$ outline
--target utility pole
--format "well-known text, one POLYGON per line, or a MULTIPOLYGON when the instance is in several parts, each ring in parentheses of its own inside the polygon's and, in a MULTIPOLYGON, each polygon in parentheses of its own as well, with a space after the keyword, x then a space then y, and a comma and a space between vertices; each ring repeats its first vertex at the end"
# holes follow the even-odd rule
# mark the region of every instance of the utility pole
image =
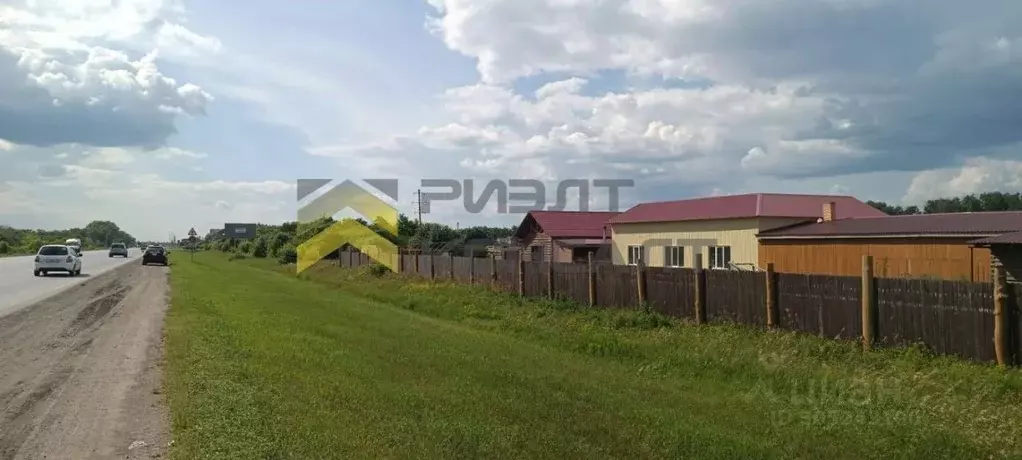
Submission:
POLYGON ((421 225, 422 221, 422 204, 421 189, 416 190, 416 198, 415 207, 417 214, 417 223, 421 225))

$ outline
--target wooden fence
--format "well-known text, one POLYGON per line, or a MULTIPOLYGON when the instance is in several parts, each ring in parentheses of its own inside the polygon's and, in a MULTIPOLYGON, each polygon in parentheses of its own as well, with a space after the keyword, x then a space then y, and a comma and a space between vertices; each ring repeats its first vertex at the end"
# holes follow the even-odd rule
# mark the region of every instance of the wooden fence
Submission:
MULTIPOLYGON (((698 324, 728 322, 766 328, 780 328, 837 339, 861 341, 866 348, 920 344, 939 354, 955 355, 979 362, 995 362, 1002 366, 1019 364, 1022 353, 1022 315, 1017 314, 1022 298, 1022 286, 1007 285, 999 272, 994 283, 915 279, 875 278, 872 272, 873 263, 869 255, 863 258, 863 277, 775 273, 770 265, 765 272, 624 266, 591 262, 585 264, 530 262, 435 255, 401 255, 400 272, 426 278, 484 285, 525 296, 566 300, 599 308, 646 308, 670 316, 690 319, 698 324)), ((343 267, 359 267, 373 263, 365 254, 342 252, 338 263, 343 267)))

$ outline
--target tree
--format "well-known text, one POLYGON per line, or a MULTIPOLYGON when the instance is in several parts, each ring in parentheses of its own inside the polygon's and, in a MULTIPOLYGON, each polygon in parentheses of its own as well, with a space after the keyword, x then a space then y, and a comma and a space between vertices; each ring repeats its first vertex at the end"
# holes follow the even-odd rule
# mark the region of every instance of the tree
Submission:
POLYGON ((1022 193, 989 192, 978 194, 971 194, 958 197, 946 197, 928 200, 921 209, 917 206, 909 206, 905 207, 892 205, 877 201, 867 201, 866 203, 890 215, 922 214, 945 213, 973 212, 1010 211, 1022 211, 1022 193))
POLYGON ((423 223, 418 228, 415 234, 408 241, 409 245, 421 248, 428 248, 435 244, 446 243, 457 239, 461 236, 456 231, 447 225, 436 223, 423 223))
POLYGON ((903 215, 920 214, 919 208, 916 206, 911 206, 905 207, 894 205, 890 205, 884 202, 876 201, 866 201, 867 204, 889 215, 903 215))
POLYGON ((420 223, 410 218, 404 214, 399 214, 397 225, 398 236, 408 238, 412 237, 417 231, 420 225, 420 223))
POLYGON ((936 213, 978 212, 989 211, 1022 211, 1022 193, 987 192, 978 195, 972 194, 959 197, 949 197, 930 200, 923 206, 923 213, 936 213))
POLYGON ((267 241, 265 237, 258 237, 255 241, 252 250, 252 256, 260 258, 266 258, 268 251, 268 246, 267 241))
POLYGON ((274 256, 277 256, 282 249, 287 245, 293 236, 281 231, 270 236, 268 246, 269 253, 274 256))

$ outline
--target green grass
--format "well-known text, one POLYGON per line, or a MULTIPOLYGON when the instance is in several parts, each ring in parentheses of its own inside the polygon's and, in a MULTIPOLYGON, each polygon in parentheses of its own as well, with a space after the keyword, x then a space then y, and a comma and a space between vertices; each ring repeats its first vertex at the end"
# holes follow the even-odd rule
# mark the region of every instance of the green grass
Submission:
POLYGON ((855 345, 789 333, 765 333, 732 326, 694 326, 640 312, 594 311, 554 302, 530 301, 473 287, 411 281, 318 265, 300 277, 266 259, 229 260, 223 254, 207 252, 177 262, 172 271, 173 304, 167 322, 167 387, 177 459, 530 458, 684 458, 688 459, 819 458, 1022 458, 1022 374, 923 354, 916 350, 860 352, 855 345))

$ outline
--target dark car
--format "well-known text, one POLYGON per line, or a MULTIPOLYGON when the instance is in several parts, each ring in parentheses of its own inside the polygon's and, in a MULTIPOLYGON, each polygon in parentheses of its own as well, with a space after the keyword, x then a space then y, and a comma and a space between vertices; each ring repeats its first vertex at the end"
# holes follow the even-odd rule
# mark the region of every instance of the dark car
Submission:
POLYGON ((157 264, 166 266, 168 263, 167 251, 161 246, 148 246, 142 256, 142 265, 157 264))
POLYGON ((109 252, 109 257, 119 256, 127 258, 128 256, 128 250, 126 245, 122 243, 115 243, 110 246, 109 252))

